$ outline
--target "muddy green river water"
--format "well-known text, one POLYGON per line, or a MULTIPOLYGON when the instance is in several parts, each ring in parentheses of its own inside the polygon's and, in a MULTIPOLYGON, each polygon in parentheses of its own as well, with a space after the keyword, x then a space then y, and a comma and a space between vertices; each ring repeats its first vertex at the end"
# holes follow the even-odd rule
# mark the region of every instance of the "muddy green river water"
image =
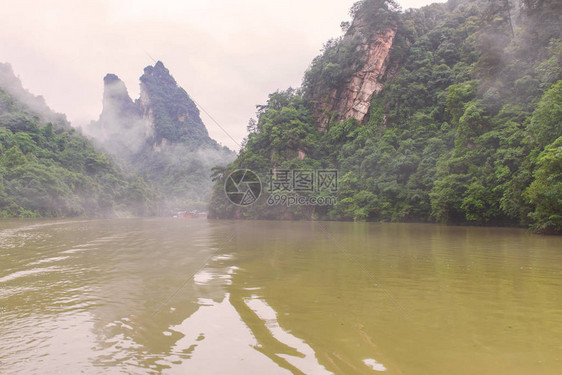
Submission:
POLYGON ((433 375, 492 374, 497 375, 562 374, 562 238, 537 236, 518 229, 453 227, 413 224, 282 222, 244 222, 168 219, 120 219, 53 221, 0 221, 0 374, 394 374, 433 375))

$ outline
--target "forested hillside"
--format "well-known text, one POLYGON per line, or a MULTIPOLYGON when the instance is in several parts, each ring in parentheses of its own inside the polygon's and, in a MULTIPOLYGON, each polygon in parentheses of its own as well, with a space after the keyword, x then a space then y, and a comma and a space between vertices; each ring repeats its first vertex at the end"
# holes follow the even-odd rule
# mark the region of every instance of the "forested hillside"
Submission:
POLYGON ((63 115, 53 113, 40 97, 35 97, 22 88, 21 83, 14 75, 9 65, 0 63, 0 217, 47 217, 92 216, 105 217, 119 215, 149 215, 155 213, 156 193, 141 178, 123 173, 108 156, 97 151, 87 139, 71 128, 63 115))
POLYGON ((272 94, 266 104, 258 107, 257 121, 250 121, 248 137, 238 159, 223 170, 216 170, 217 182, 211 204, 212 217, 241 218, 416 221, 462 224, 528 226, 541 233, 562 233, 562 2, 554 0, 456 0, 402 12, 391 1, 365 0, 355 4, 352 10, 353 23, 343 25, 345 36, 328 42, 305 74, 302 87, 272 94), (252 207, 236 207, 226 200, 221 187, 228 172, 246 167, 266 177, 271 169, 309 169, 334 168, 339 171, 338 203, 332 206, 267 207, 267 193, 252 207))

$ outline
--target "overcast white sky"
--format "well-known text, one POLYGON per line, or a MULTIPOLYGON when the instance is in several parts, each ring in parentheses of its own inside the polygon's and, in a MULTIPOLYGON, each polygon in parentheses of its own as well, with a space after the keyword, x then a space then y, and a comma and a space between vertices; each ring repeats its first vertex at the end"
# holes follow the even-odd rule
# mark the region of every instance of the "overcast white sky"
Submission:
MULTIPOLYGON (((292 86, 299 86, 305 70, 327 40, 341 35, 340 22, 349 19, 348 12, 354 0, 67 0, 0 0, 0 62, 9 62, 25 87, 35 94, 44 96, 49 106, 58 112, 65 113, 76 127, 99 117, 103 87, 102 79, 107 72, 117 74, 126 84, 133 100, 139 96, 139 78, 145 66, 154 63, 149 56, 164 62, 178 83, 239 142, 244 138, 248 119, 254 116, 256 104, 264 104, 269 93, 292 86)), ((239 149, 205 114, 201 115, 212 137, 235 150, 239 149)), ((429 4, 436 0, 398 0, 404 9, 429 4)))

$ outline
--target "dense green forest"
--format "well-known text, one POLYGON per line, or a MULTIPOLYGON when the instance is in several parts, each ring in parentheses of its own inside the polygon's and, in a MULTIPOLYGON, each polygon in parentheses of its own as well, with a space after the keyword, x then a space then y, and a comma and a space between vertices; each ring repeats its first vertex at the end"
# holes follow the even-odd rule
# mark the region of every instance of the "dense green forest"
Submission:
POLYGON ((38 98, 25 91, 7 64, 1 64, 0 69, 1 76, 0 99, 0 217, 44 217, 77 216, 105 217, 119 215, 149 215, 155 213, 157 197, 155 191, 140 177, 127 174, 120 170, 107 155, 96 151, 90 141, 70 127, 63 116, 55 114, 38 98))
POLYGON ((230 218, 305 219, 375 221, 415 221, 460 224, 526 226, 543 233, 562 233, 562 2, 554 0, 456 0, 403 12, 392 2, 381 0, 363 0, 352 8, 353 24, 342 24, 345 35, 328 43, 306 72, 301 88, 273 93, 265 105, 258 106, 257 119, 249 121, 249 134, 237 160, 226 168, 215 170, 216 183, 210 210, 211 217, 230 218), (224 179, 232 170, 252 169, 265 179, 271 169, 338 169, 339 175, 338 204, 331 206, 268 207, 266 193, 251 207, 238 207, 227 201, 223 191, 224 179), (324 94, 342 87, 365 62, 364 46, 366 41, 390 29, 396 32, 380 92, 372 97, 368 113, 362 121, 333 115, 326 125, 318 125, 318 102, 324 94), (360 22, 369 32, 361 35, 354 31, 360 22))

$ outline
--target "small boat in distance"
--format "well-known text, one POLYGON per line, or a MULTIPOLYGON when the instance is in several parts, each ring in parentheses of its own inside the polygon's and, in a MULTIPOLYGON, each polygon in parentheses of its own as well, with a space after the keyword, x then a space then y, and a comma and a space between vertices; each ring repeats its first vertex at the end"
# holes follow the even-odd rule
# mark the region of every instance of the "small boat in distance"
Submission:
POLYGON ((173 215, 173 218, 186 219, 196 219, 207 218, 207 212, 203 212, 196 210, 193 210, 189 211, 179 211, 173 215))

